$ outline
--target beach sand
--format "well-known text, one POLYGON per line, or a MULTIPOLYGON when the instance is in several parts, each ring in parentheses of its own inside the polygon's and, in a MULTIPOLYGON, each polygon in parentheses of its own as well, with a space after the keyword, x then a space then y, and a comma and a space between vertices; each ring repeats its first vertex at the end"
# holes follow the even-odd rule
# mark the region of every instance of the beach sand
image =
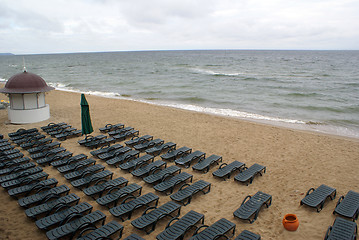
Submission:
MULTIPOLYGON (((247 186, 234 181, 233 176, 226 181, 213 177, 212 172, 219 168, 214 165, 206 175, 190 169, 181 169, 193 175, 194 182, 201 179, 212 183, 211 191, 205 195, 198 193, 189 205, 182 207, 181 216, 189 211, 194 210, 205 215, 205 224, 210 225, 223 217, 236 224, 236 237, 244 228, 261 235, 263 239, 323 239, 328 227, 333 224, 335 217, 332 213, 339 197, 351 190, 359 192, 359 183, 357 175, 359 171, 359 140, 282 128, 257 123, 148 104, 140 102, 105 98, 87 95, 95 136, 100 134, 99 128, 109 123, 121 123, 139 130, 140 135, 150 134, 157 138, 176 143, 178 148, 184 146, 205 152, 207 156, 214 154, 222 156, 225 164, 236 160, 244 163, 248 166, 257 163, 267 167, 266 173, 255 178, 252 184, 247 186), (258 190, 272 195, 272 206, 261 210, 257 220, 252 224, 234 217, 233 213, 240 205, 246 196, 255 194, 258 190), (337 196, 334 201, 327 201, 322 211, 318 214, 314 209, 304 206, 300 206, 300 202, 310 188, 320 186, 322 183, 337 189, 337 196), (296 214, 300 222, 298 230, 294 232, 286 231, 282 225, 283 216, 288 213, 296 214)), ((46 95, 46 100, 51 109, 51 118, 43 122, 25 125, 15 125, 7 124, 7 110, 0 110, 0 133, 5 135, 18 129, 44 126, 51 122, 65 122, 81 130, 80 105, 80 94, 60 91, 52 91, 46 95)), ((26 217, 23 208, 1 188, 0 197, 0 239, 46 239, 45 232, 38 230, 34 221, 26 217)), ((89 202, 96 210, 100 210, 107 215, 106 223, 115 219, 106 208, 99 205, 91 198, 72 186, 54 167, 46 166, 43 170, 59 181, 58 185, 65 184, 70 187, 71 191, 81 197, 81 202, 89 202)), ((166 203, 171 198, 157 192, 149 185, 125 171, 112 167, 97 159, 97 163, 102 164, 114 173, 114 178, 122 176, 131 182, 143 186, 143 194, 153 192, 160 197, 159 205, 166 203)), ((165 219, 159 222, 154 232, 148 235, 132 227, 130 222, 141 215, 144 208, 135 212, 131 219, 120 223, 124 225, 123 238, 134 232, 146 239, 155 239, 158 234, 163 231, 169 219, 165 219)), ((91 157, 90 150, 77 143, 83 136, 62 141, 62 146, 75 154, 83 153, 91 157)), ((28 157, 27 151, 21 150, 28 157)), ((4 94, 1 99, 7 99, 4 94)))

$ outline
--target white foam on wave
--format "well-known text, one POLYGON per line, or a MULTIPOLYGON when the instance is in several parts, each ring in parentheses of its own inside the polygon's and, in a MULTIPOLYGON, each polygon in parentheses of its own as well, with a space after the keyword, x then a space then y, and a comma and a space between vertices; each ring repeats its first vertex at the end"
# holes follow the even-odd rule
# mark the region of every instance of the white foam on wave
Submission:
POLYGON ((6 79, 2 78, 0 78, 0 82, 6 82, 6 79))
POLYGON ((218 76, 238 76, 242 74, 240 73, 233 73, 217 72, 212 70, 197 68, 193 68, 193 69, 195 72, 209 75, 218 76))

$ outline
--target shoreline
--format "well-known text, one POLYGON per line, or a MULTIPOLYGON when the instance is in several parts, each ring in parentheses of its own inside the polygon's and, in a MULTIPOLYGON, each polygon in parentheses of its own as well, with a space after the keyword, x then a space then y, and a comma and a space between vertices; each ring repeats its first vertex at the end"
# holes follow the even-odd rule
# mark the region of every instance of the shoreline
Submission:
POLYGON ((94 96, 106 98, 138 102, 152 105, 185 110, 191 112, 201 113, 215 116, 232 118, 235 119, 277 127, 307 132, 311 132, 315 134, 322 134, 332 136, 336 136, 340 138, 346 138, 359 141, 359 133, 349 130, 349 133, 339 133, 340 130, 348 130, 348 128, 321 123, 311 122, 313 121, 306 122, 301 120, 285 119, 260 115, 259 114, 242 112, 231 109, 221 109, 190 104, 173 103, 159 102, 143 99, 137 99, 125 96, 121 96, 120 94, 108 92, 100 92, 86 91, 56 88, 57 91, 61 91, 75 93, 81 93, 94 96), (233 114, 226 114, 227 111, 233 114), (257 116, 257 118, 251 117, 252 116, 257 116), (248 116, 246 118, 242 115, 248 116))
MULTIPOLYGON (((101 134, 98 128, 110 123, 121 123, 139 130, 141 136, 147 134, 176 143, 178 148, 185 146, 205 152, 207 157, 213 154, 222 156, 224 164, 237 160, 249 166, 256 163, 266 166, 268 170, 261 176, 257 176, 249 186, 233 181, 234 174, 226 181, 213 177, 212 173, 219 168, 214 165, 207 174, 203 174, 188 168, 181 171, 193 174, 193 182, 203 180, 211 183, 211 190, 207 195, 197 194, 189 205, 182 206, 181 217, 190 210, 205 214, 205 224, 210 225, 221 218, 225 218, 236 224, 236 236, 245 229, 261 235, 263 239, 283 240, 290 239, 323 239, 327 228, 332 225, 335 217, 332 213, 339 198, 350 190, 359 192, 359 185, 356 175, 359 170, 359 140, 278 127, 229 117, 225 117, 126 100, 107 98, 90 95, 86 95, 90 110, 94 131, 93 136, 101 134), (269 208, 262 208, 256 221, 252 225, 232 216, 246 196, 255 194, 258 190, 272 195, 273 201, 269 208), (337 199, 326 202, 323 210, 319 213, 312 209, 299 204, 309 188, 315 188, 322 184, 337 188, 337 199), (282 217, 288 213, 295 213, 300 221, 300 226, 296 232, 287 232, 282 225, 282 217)), ((20 128, 42 127, 51 122, 65 122, 81 130, 80 103, 80 94, 56 90, 46 94, 46 101, 50 106, 51 118, 43 122, 24 125, 5 124, 7 117, 7 110, 0 111, 0 133, 6 135, 20 128)), ((45 232, 38 230, 34 222, 26 217, 22 208, 1 187, 0 194, 0 234, 0 239, 45 239, 45 232)), ((123 222, 111 215, 107 209, 74 187, 52 166, 44 166, 44 171, 59 181, 58 185, 65 184, 71 188, 70 193, 74 193, 80 197, 82 202, 88 202, 97 210, 102 211, 107 216, 106 223, 115 220, 124 226, 123 239, 133 232, 146 239, 155 239, 156 235, 163 231, 169 219, 159 222, 154 232, 147 235, 131 226, 131 221, 143 214, 144 208, 135 212, 131 219, 123 222)), ((124 177, 131 183, 137 183, 143 187, 143 194, 152 192, 160 197, 159 206, 171 200, 169 196, 156 192, 151 185, 123 170, 108 165, 95 157, 96 162, 114 173, 113 178, 124 177)), ((91 157, 90 150, 76 143, 84 136, 61 141, 61 145, 76 155, 83 153, 91 157)), ((28 157, 27 152, 17 147, 28 157)), ((168 162, 168 167, 175 164, 168 162)))

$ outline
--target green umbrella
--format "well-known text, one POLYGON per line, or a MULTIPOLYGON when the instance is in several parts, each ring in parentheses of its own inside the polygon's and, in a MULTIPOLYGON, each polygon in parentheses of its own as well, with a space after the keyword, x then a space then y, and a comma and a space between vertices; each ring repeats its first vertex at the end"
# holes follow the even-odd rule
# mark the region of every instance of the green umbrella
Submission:
POLYGON ((82 131, 82 135, 87 134, 89 134, 93 132, 93 129, 91 121, 89 106, 84 94, 81 94, 81 104, 80 102, 81 108, 81 115, 82 131))

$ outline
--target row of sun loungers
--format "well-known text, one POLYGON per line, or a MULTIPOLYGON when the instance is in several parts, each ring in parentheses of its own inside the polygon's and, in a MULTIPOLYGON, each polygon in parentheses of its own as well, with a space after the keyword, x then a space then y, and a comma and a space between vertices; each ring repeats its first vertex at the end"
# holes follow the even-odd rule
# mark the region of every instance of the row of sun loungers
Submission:
MULTIPOLYGON (((165 218, 170 219, 165 230, 157 236, 157 239, 177 239, 183 237, 189 229, 197 228, 191 239, 203 239, 232 238, 235 234, 236 225, 224 218, 209 226, 204 226, 204 215, 192 210, 179 219, 181 207, 190 203, 194 195, 200 192, 207 194, 211 189, 211 183, 201 180, 192 183, 193 175, 182 171, 181 166, 188 168, 194 163, 192 170, 208 172, 211 166, 223 161, 220 156, 212 155, 206 158, 206 154, 187 147, 176 148, 176 144, 153 138, 150 134, 139 137, 131 127, 126 128, 122 124, 106 125, 100 132, 109 133, 110 138, 133 131, 132 139, 125 142, 126 147, 118 143, 111 146, 115 141, 109 141, 101 145, 96 143, 108 138, 100 135, 80 142, 88 147, 102 147, 91 152, 92 155, 104 161, 108 164, 130 172, 133 176, 140 177, 147 183, 152 185, 157 192, 170 195, 171 201, 158 206, 159 197, 153 193, 142 194, 142 186, 135 183, 130 184, 123 177, 112 179, 113 173, 100 164, 83 154, 72 156, 72 153, 62 149, 59 143, 48 140, 37 129, 21 130, 8 135, 12 141, 28 151, 39 165, 52 165, 75 187, 83 190, 86 195, 94 198, 99 205, 108 207, 111 214, 123 221, 131 218, 132 214, 143 206, 148 206, 142 216, 131 221, 131 225, 148 233, 154 230, 158 222, 165 218), (173 162, 176 164, 167 167, 167 162, 173 162), (175 193, 174 187, 182 185, 175 193), (155 160, 155 156, 160 156, 162 160, 155 160), (147 153, 140 157, 139 152, 147 153)), ((80 199, 76 194, 70 193, 70 189, 65 185, 57 186, 58 182, 55 178, 47 179, 48 175, 20 152, 5 141, 0 139, 0 185, 8 190, 9 195, 17 199, 21 207, 28 208, 24 211, 28 217, 35 218, 38 228, 47 231, 46 235, 50 239, 75 236, 81 239, 93 239, 106 238, 115 234, 122 236, 123 226, 115 220, 105 225, 106 216, 100 211, 92 211, 92 206, 86 202, 80 203, 80 199), (84 237, 79 231, 91 228, 91 232, 84 237), (57 209, 62 209, 54 214, 50 214, 57 209), (102 226, 90 228, 96 224, 102 226)), ((213 172, 213 176, 227 180, 236 171, 240 171, 233 179, 248 184, 252 183, 255 176, 264 174, 267 167, 255 164, 248 168, 241 162, 235 161, 229 164, 222 164, 219 169, 213 172)), ((263 206, 270 207, 272 200, 271 195, 258 191, 255 195, 246 197, 239 208, 233 212, 235 217, 252 223, 256 220, 263 206)), ((322 209, 327 198, 335 199, 336 189, 323 185, 315 189, 310 189, 301 204, 316 208, 318 212, 322 209)), ((359 193, 351 191, 346 196, 340 198, 333 213, 354 220, 358 218, 359 200, 359 193)), ((356 236, 356 223, 337 217, 332 227, 328 229, 325 239, 335 239, 335 236, 356 236)), ((71 127, 64 123, 48 125, 42 129, 53 133, 61 128, 66 129, 71 127)), ((261 239, 257 234, 244 230, 234 239, 261 239)), ((143 239, 135 233, 125 239, 143 239)), ((129 135, 119 139, 124 141, 129 135)))

